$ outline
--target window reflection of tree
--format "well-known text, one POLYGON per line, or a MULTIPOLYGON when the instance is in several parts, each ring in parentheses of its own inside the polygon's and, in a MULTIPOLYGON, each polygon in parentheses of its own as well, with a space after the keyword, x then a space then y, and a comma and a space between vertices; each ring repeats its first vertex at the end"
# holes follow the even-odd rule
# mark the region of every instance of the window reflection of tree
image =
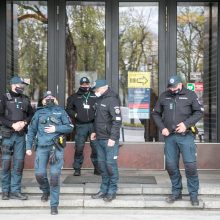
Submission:
POLYGON ((177 24, 177 72, 184 75, 186 82, 190 82, 190 72, 199 72, 203 73, 203 69, 204 47, 204 37, 205 33, 204 29, 205 17, 205 7, 178 7, 177 24))
POLYGON ((97 73, 97 78, 105 78, 105 47, 104 43, 105 39, 105 7, 96 5, 91 6, 88 2, 88 5, 68 5, 66 9, 67 10, 66 21, 66 60, 67 74, 68 84, 67 88, 68 92, 68 95, 72 94, 75 90, 75 77, 76 71, 93 72, 97 73))
POLYGON ((11 51, 18 55, 13 58, 13 62, 11 64, 11 70, 17 73, 23 77, 30 78, 31 82, 30 86, 28 86, 28 93, 31 98, 31 100, 37 103, 38 100, 42 95, 46 88, 47 84, 47 21, 47 6, 31 5, 20 3, 15 4, 11 3, 10 7, 13 12, 13 19, 18 19, 13 21, 13 27, 10 40, 13 40, 13 47, 15 51, 11 51))
MULTIPOLYGON (((71 6, 67 12, 66 17, 66 58, 67 84, 67 91, 68 95, 72 94, 75 90, 75 77, 76 69, 86 71, 96 71, 100 77, 104 77, 105 53, 105 47, 104 42, 105 36, 105 16, 104 7, 83 7, 71 6), (71 26, 73 23, 75 26, 71 26)), ((30 4, 18 3, 18 16, 17 20, 19 24, 19 33, 20 45, 19 58, 20 72, 27 73, 33 83, 30 88, 32 90, 31 95, 34 99, 34 89, 39 88, 40 91, 39 98, 45 89, 45 83, 47 79, 46 71, 47 73, 47 58, 45 58, 45 51, 47 51, 47 33, 48 31, 47 26, 48 22, 47 11, 47 6, 39 6, 36 4, 30 4)))

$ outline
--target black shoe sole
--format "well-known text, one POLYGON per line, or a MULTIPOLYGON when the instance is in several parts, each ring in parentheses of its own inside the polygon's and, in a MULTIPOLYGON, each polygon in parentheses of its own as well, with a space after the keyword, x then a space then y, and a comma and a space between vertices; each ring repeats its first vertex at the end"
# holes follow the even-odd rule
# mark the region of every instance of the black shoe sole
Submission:
POLYGON ((14 197, 10 197, 10 199, 19 200, 28 200, 28 198, 22 198, 14 197))
POLYGON ((51 215, 58 215, 58 212, 52 212, 51 215))
POLYGON ((104 198, 102 199, 106 202, 110 202, 116 199, 116 197, 110 199, 106 198, 104 198))
POLYGON ((174 200, 169 200, 169 198, 166 198, 165 201, 166 202, 170 204, 171 204, 177 201, 181 201, 182 199, 182 197, 180 197, 174 200))

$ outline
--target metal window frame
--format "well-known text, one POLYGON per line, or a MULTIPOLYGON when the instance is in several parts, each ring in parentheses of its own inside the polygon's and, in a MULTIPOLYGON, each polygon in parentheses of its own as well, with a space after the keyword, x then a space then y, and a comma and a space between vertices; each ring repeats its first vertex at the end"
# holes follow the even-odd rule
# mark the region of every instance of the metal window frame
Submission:
POLYGON ((4 1, 0 1, 0 29, 1 27, 0 36, 0 80, 0 93, 4 93, 6 88, 6 0, 2 0, 4 1))

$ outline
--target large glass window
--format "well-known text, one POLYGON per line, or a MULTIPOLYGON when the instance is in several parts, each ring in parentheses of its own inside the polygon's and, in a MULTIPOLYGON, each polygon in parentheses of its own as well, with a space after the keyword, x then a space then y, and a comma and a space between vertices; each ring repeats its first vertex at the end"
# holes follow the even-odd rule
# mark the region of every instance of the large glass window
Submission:
POLYGON ((150 112, 155 104, 155 101, 158 95, 158 12, 158 3, 130 2, 121 2, 119 5, 119 91, 122 107, 122 114, 123 122, 121 140, 127 142, 133 142, 156 141, 158 138, 158 132, 153 120, 150 116, 150 112))
POLYGON ((90 79, 91 83, 92 82, 99 78, 105 78, 105 2, 91 2, 67 1, 66 12, 67 14, 66 19, 66 87, 66 98, 77 90, 79 86, 79 81, 81 77, 86 76, 90 79))
POLYGON ((47 88, 47 46, 48 26, 48 22, 47 1, 7 1, 7 71, 7 82, 14 75, 18 75, 24 78, 31 83, 27 88, 26 93, 31 99, 33 105, 37 105, 39 99, 47 88))
POLYGON ((204 105, 204 118, 197 123, 197 126, 199 131, 199 135, 197 135, 197 141, 216 142, 217 140, 217 91, 217 29, 218 25, 217 24, 218 17, 217 4, 213 3, 178 3, 177 12, 177 73, 180 74, 184 81, 186 87, 196 92, 200 102, 204 105))

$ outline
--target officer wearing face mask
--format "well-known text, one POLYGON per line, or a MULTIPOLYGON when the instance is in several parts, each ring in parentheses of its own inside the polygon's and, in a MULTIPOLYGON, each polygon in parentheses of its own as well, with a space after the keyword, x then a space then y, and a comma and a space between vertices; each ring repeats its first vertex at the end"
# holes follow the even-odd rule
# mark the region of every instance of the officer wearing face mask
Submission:
POLYGON ((11 88, 10 91, 0 96, 0 120, 1 124, 0 130, 0 134, 3 138, 1 145, 2 159, 2 200, 14 199, 25 200, 27 199, 27 195, 21 194, 21 182, 24 164, 25 150, 25 136, 27 127, 33 115, 33 110, 31 106, 29 98, 23 94, 24 89, 27 84, 23 79, 17 76, 11 77, 10 84, 11 88))
POLYGON ((64 107, 58 106, 57 100, 51 92, 52 91, 46 91, 44 95, 42 102, 43 106, 38 109, 34 115, 29 126, 27 135, 26 144, 26 154, 31 156, 32 152, 32 148, 33 144, 36 152, 35 161, 35 173, 36 179, 40 187, 43 192, 41 199, 42 202, 47 202, 50 195, 51 214, 54 215, 58 214, 59 197, 60 187, 60 179, 61 171, 64 162, 63 157, 64 157, 65 137, 64 135, 72 132, 73 126, 70 119, 68 115, 63 108, 64 107), (48 162, 50 165, 50 182, 48 181, 47 174, 47 168, 48 162))
MULTIPOLYGON (((73 167, 75 171, 74 172, 74 176, 81 176, 81 169, 83 162, 84 158, 83 153, 85 143, 90 136, 93 129, 93 124, 95 115, 94 106, 96 101, 96 97, 92 90, 91 92, 90 82, 87 77, 82 77, 80 80, 80 86, 77 92, 69 97, 68 96, 66 110, 69 115, 73 121, 75 121, 76 130, 75 139, 75 150, 73 167)), ((97 144, 95 140, 90 140, 90 144, 92 151, 90 156, 94 167, 94 174, 99 175, 96 146, 97 144)))
POLYGON ((107 84, 106 80, 96 80, 93 88, 95 92, 95 94, 98 98, 95 105, 96 112, 95 117, 94 126, 94 130, 91 135, 91 139, 97 141, 97 146, 98 160, 99 168, 101 172, 102 180, 99 192, 91 196, 94 199, 102 199, 106 202, 110 202, 116 198, 117 188, 119 176, 118 170, 117 157, 118 159, 119 146, 120 130, 122 122, 121 112, 120 107, 120 101, 118 96, 107 84))
POLYGON ((195 207, 199 205, 198 195, 199 183, 196 160, 196 147, 194 141, 194 135, 191 128, 193 126, 203 117, 203 107, 201 106, 195 93, 185 88, 182 83, 180 76, 174 75, 169 78, 167 86, 168 90, 162 93, 159 98, 152 113, 152 116, 164 137, 165 145, 166 169, 170 177, 172 185, 172 194, 165 201, 169 203, 172 203, 178 200, 182 199, 182 186, 181 175, 179 169, 179 164, 180 152, 182 155, 186 173, 188 192, 189 190, 191 204, 195 207))

